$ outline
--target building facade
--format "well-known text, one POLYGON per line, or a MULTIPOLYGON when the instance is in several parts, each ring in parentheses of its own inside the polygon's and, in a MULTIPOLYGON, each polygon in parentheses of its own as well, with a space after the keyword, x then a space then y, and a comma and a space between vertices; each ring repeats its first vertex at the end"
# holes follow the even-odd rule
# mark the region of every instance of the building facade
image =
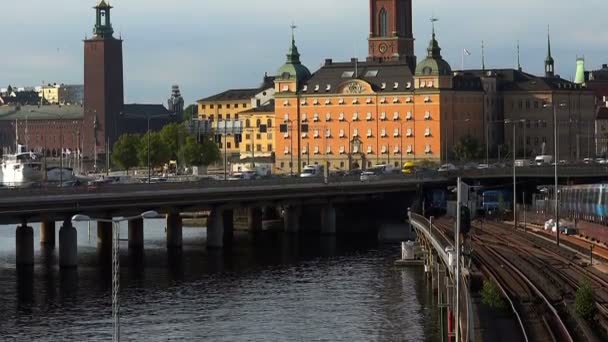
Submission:
POLYGON ((274 157, 275 151, 275 139, 279 133, 279 128, 275 123, 275 108, 274 99, 264 104, 246 111, 241 112, 240 117, 242 124, 242 140, 240 144, 240 158, 241 162, 250 163, 253 161, 258 161, 263 159, 270 160, 274 157))

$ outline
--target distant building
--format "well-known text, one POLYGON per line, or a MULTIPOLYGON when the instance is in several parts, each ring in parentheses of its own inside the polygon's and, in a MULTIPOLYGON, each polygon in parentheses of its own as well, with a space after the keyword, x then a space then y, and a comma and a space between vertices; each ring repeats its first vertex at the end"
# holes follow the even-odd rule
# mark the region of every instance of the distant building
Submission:
POLYGON ((275 108, 274 99, 264 104, 240 113, 239 119, 242 123, 242 141, 240 144, 240 158, 242 162, 251 162, 255 160, 257 162, 263 159, 270 161, 275 152, 274 140, 276 136, 280 134, 279 128, 275 123, 275 108), (259 130, 263 125, 266 129, 259 130))

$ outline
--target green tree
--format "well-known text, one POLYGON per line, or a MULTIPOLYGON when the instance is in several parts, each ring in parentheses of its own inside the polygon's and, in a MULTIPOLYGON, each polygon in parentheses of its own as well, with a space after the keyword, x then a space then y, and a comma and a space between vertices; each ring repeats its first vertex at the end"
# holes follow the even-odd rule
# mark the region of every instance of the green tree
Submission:
POLYGON ((208 138, 204 138, 199 144, 194 136, 188 136, 181 150, 181 154, 186 164, 190 166, 207 166, 219 161, 221 157, 218 145, 208 138))
POLYGON ((136 134, 124 134, 114 143, 112 155, 112 159, 113 163, 122 168, 126 170, 128 175, 129 169, 134 167, 138 165, 138 149, 140 142, 140 135, 136 134))
POLYGON ((576 293, 575 300, 575 309, 577 314, 582 318, 586 320, 590 321, 594 319, 597 311, 595 304, 594 291, 590 282, 589 279, 586 278, 582 280, 579 288, 576 293))
POLYGON ((483 284, 482 295, 482 303, 492 308, 502 310, 505 308, 505 303, 501 296, 498 286, 492 281, 484 280, 483 284))
POLYGON ((141 136, 140 142, 138 146, 138 150, 137 154, 140 166, 148 166, 148 139, 149 137, 150 149, 150 163, 152 167, 163 166, 170 158, 170 152, 169 148, 163 141, 159 132, 150 132, 150 134, 145 134, 141 136))
POLYGON ((183 123, 171 123, 164 126, 159 133, 163 143, 166 145, 169 152, 169 158, 174 160, 178 159, 179 155, 179 149, 182 144, 183 146, 184 139, 188 133, 183 123))
POLYGON ((481 146, 478 140, 470 135, 466 135, 460 139, 460 140, 453 148, 454 153, 457 159, 461 161, 467 161, 472 160, 479 157, 481 150, 481 146))
POLYGON ((183 116, 184 121, 187 122, 191 120, 193 118, 197 118, 198 114, 198 106, 195 104, 191 104, 184 109, 183 116))

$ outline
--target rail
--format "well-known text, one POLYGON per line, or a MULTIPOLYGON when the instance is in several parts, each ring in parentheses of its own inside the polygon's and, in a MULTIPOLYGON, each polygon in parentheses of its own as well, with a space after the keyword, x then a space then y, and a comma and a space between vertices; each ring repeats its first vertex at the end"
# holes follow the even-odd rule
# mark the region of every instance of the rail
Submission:
POLYGON ((453 249, 453 244, 449 241, 445 235, 443 235, 439 229, 434 229, 430 232, 430 222, 424 217, 418 214, 410 212, 410 223, 416 227, 417 231, 422 232, 430 243, 431 243, 444 264, 449 267, 446 268, 450 271, 450 274, 452 274, 454 270, 450 267, 449 256, 445 249, 449 247, 453 249), (438 234, 442 241, 441 243, 434 235, 438 234))

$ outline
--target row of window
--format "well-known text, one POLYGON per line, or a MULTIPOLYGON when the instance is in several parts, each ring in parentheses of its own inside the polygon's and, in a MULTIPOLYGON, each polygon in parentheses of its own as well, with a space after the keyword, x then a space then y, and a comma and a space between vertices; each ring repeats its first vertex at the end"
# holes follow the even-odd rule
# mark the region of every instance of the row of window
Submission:
MULTIPOLYGON (((393 104, 402 103, 400 97, 393 97, 391 101, 393 104)), ((405 97, 405 103, 414 103, 414 98, 410 96, 405 97)), ((359 104, 363 104, 358 98, 353 98, 351 102, 353 105, 359 104)), ((337 100, 337 104, 342 105, 346 104, 346 100, 344 98, 340 98, 337 100)), ((321 104, 318 98, 312 99, 312 105, 316 106, 321 104)), ((300 106, 308 106, 308 100, 303 98, 300 102, 300 106)), ((328 98, 322 103, 328 106, 332 104, 332 98, 328 98)), ((386 104, 390 101, 385 97, 380 98, 380 104, 386 104)), ((364 102, 364 104, 368 104, 373 104, 373 99, 369 96, 364 102)), ((431 103, 432 101, 430 96, 424 97, 424 103, 431 103)), ((285 100, 282 106, 286 107, 291 105, 289 100, 285 100)))
MULTIPOLYGON (((380 112, 380 121, 386 121, 390 119, 386 112, 380 112)), ((392 121, 397 121, 401 119, 401 116, 399 112, 394 112, 392 116, 392 121)), ((361 117, 358 112, 354 112, 352 116, 352 121, 360 121, 361 117)), ((367 112, 365 118, 366 121, 372 121, 374 120, 372 112, 367 112)), ((413 113, 410 111, 408 111, 405 116, 406 121, 413 120, 413 113)), ((314 112, 312 120, 314 122, 320 122, 320 115, 314 112)), ((301 122, 308 122, 308 114, 304 112, 301 116, 301 122)), ((338 114, 338 121, 346 121, 345 114, 343 112, 338 114)), ((432 119, 430 111, 426 111, 424 115, 424 120, 430 120, 432 119)), ((325 121, 328 122, 332 121, 332 113, 326 113, 325 117, 325 121)), ((289 122, 289 114, 284 114, 284 122, 289 122)))
MULTIPOLYGON (((273 145, 268 143, 266 152, 272 152, 273 150, 273 145)), ((256 144, 256 148, 255 151, 262 152, 263 152, 261 144, 256 144)), ((246 152, 251 152, 252 145, 248 144, 246 144, 245 148, 246 152)))
MULTIPOLYGON (((283 169, 287 167, 292 167, 292 163, 291 162, 285 163, 287 162, 280 162, 279 167, 281 169, 283 169)), ((339 169, 343 169, 346 167, 346 163, 344 161, 340 161, 339 164, 339 169)), ((374 165, 372 161, 368 161, 367 163, 367 167, 370 168, 374 165)), ((399 161, 394 161, 393 164, 395 167, 399 167, 399 161)), ((302 163, 302 167, 304 167, 308 165, 308 161, 307 163, 306 161, 302 163)), ((328 161, 327 163, 328 167, 333 167, 332 163, 328 161)), ((384 161, 377 163, 384 165, 388 163, 384 161)), ((318 165, 318 162, 315 162, 315 165, 318 165)))
MULTIPOLYGON (((232 105, 232 108, 238 109, 240 104, 236 103, 232 105)), ((242 109, 243 108, 247 108, 248 107, 248 103, 244 103, 240 105, 242 109)), ((202 103, 201 108, 203 110, 207 108, 207 105, 203 104, 202 103)), ((209 107, 209 109, 214 109, 215 107, 215 105, 214 104, 210 104, 209 107)), ((222 104, 218 104, 217 107, 218 109, 222 109, 223 107, 223 105, 222 104)), ((227 104, 226 103, 225 108, 229 109, 231 108, 231 104, 227 104)))
MULTIPOLYGON (((387 154, 391 153, 391 146, 392 148, 392 153, 397 155, 402 153, 400 145, 393 146, 383 145, 380 148, 380 154, 387 154)), ((368 154, 374 154, 374 145, 367 145, 367 149, 361 148, 357 145, 352 146, 352 153, 363 153, 364 151, 368 154)), ((310 153, 317 155, 322 154, 319 146, 312 147, 312 151, 309 151, 307 145, 302 148, 302 154, 306 155, 310 153)), ((414 150, 413 145, 407 145, 405 152, 407 154, 414 154, 414 150)), ((344 146, 340 146, 337 152, 342 155, 349 153, 344 146)), ((432 154, 432 148, 430 144, 425 144, 425 154, 432 154)), ((291 155, 291 150, 289 146, 286 146, 284 150, 284 155, 291 155)), ((327 146, 324 154, 332 154, 333 152, 331 146, 327 146)), ((261 144, 257 146, 261 148, 261 144)))
MULTIPOLYGON (((218 121, 222 121, 224 118, 227 120, 231 120, 231 114, 229 113, 228 112, 225 116, 225 117, 221 114, 218 114, 217 119, 218 121)), ((208 116, 209 121, 213 121, 217 118, 212 114, 208 116)), ((202 119, 207 119, 207 115, 203 113, 201 116, 202 119)), ((239 114, 234 114, 234 119, 237 120, 239 119, 239 114)))
MULTIPOLYGON (((405 131, 405 137, 414 137, 414 130, 411 128, 407 128, 405 131)), ((388 131, 383 127, 380 132, 380 136, 384 138, 389 137, 388 131)), ((320 138, 320 129, 314 129, 312 133, 312 138, 320 138)), ((325 128, 325 138, 332 138, 331 128, 325 128)), ((401 137, 401 131, 399 128, 395 128, 393 132, 393 137, 401 137)), ((432 137, 431 128, 426 127, 424 135, 426 137, 432 137)), ((344 129, 339 129, 339 138, 347 138, 344 129)), ((352 136, 357 138, 359 135, 359 131, 356 127, 353 131, 352 136)), ((373 129, 367 129, 367 137, 373 137, 373 129)), ((301 133, 302 138, 308 138, 309 136, 307 132, 301 133)), ((289 132, 284 132, 284 138, 289 138, 290 136, 289 132)))

